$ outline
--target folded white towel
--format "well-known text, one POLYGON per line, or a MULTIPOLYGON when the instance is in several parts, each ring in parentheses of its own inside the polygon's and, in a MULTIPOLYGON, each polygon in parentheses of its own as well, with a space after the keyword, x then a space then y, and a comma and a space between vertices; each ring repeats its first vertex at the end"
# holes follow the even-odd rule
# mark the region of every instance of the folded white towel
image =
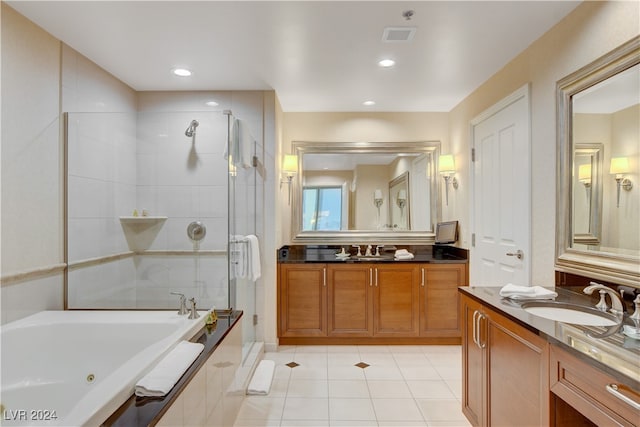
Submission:
POLYGON ((138 381, 135 387, 135 394, 142 397, 147 396, 164 396, 169 392, 184 373, 204 349, 204 345, 200 343, 193 343, 186 341, 182 341, 167 354, 151 371, 138 381))
POLYGON ((261 275, 261 264, 259 246, 259 242, 257 236, 253 235, 247 235, 246 238, 248 242, 248 264, 248 278, 253 281, 257 280, 261 275))
POLYGON ((396 260, 406 260, 413 259, 414 255, 406 250, 407 249, 400 249, 395 252, 394 256, 396 260))
POLYGON ((275 362, 272 360, 263 359, 259 364, 255 371, 253 376, 247 389, 247 395, 266 395, 269 393, 275 369, 275 362))
POLYGON ((557 297, 557 292, 538 286, 522 286, 509 283, 501 288, 500 293, 499 291, 500 296, 513 299, 552 299, 557 297))

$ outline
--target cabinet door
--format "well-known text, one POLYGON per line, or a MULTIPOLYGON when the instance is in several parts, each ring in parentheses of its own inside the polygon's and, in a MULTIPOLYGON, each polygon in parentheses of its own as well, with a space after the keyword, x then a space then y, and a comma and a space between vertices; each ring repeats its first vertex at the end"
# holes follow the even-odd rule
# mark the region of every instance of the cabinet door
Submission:
POLYGON ((373 327, 373 266, 364 264, 338 265, 328 264, 328 335, 336 337, 368 337, 372 335, 373 327))
POLYGON ((279 297, 280 304, 279 311, 280 337, 322 337, 327 335, 327 309, 326 305, 327 291, 327 264, 280 264, 279 297))
POLYGON ((549 349, 547 341, 536 334, 493 311, 486 311, 488 318, 486 336, 487 344, 486 349, 487 353, 488 425, 505 426, 549 426, 549 349))
POLYGON ((374 336, 400 337, 414 337, 419 335, 419 268, 417 264, 405 264, 400 263, 391 265, 374 264, 373 270, 374 276, 374 336))
POLYGON ((458 287, 466 285, 466 264, 425 264, 421 267, 420 306, 420 336, 460 337, 460 330, 458 310, 458 287))
POLYGON ((482 310, 481 304, 461 293, 460 298, 460 307, 462 331, 462 356, 463 360, 462 401, 463 412, 473 426, 487 425, 484 420, 485 410, 484 373, 485 373, 483 341, 480 331, 482 310))

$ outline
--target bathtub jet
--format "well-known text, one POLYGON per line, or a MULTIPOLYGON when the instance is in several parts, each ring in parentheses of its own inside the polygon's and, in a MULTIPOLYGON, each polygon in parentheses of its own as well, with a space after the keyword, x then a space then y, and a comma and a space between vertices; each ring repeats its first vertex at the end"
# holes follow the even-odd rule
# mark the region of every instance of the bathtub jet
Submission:
POLYGON ((188 127, 185 131, 185 135, 190 138, 195 136, 196 132, 196 129, 200 123, 195 119, 191 121, 188 127))

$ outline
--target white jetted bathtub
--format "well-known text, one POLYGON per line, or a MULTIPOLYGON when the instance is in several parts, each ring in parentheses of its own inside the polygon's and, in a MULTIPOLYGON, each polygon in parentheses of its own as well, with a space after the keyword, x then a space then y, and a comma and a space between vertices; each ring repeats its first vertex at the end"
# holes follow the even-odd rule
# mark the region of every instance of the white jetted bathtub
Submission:
POLYGON ((2 406, 0 425, 6 426, 58 425, 67 426, 99 425, 133 394, 135 383, 181 340, 191 338, 203 326, 206 312, 200 312, 201 318, 191 320, 172 311, 44 311, 23 319, 3 325, 1 329, 1 387, 0 402, 2 406))

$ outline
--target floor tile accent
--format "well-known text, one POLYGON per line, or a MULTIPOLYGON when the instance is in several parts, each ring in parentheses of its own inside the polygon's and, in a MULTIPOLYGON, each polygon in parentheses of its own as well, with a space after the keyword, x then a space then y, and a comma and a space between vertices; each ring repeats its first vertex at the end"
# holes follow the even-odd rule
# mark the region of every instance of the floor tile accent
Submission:
POLYGON ((313 427, 471 427, 461 411, 461 346, 354 346, 282 346, 275 352, 266 352, 263 358, 276 362, 276 371, 269 396, 249 396, 245 397, 234 427, 278 426, 313 427))

